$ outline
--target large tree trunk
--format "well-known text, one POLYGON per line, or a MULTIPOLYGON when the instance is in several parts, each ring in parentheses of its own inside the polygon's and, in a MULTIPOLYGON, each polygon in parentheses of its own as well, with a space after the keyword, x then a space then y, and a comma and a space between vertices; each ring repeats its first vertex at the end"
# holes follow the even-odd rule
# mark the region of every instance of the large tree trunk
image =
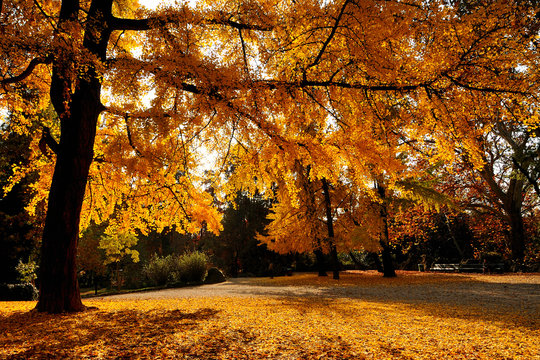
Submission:
POLYGON ((512 254, 512 259, 515 262, 514 271, 522 270, 523 261, 525 253, 525 232, 523 218, 520 210, 514 211, 508 215, 510 226, 509 241, 512 254))
POLYGON ((329 185, 326 179, 322 178, 322 186, 325 200, 326 220, 327 227, 328 233, 328 240, 330 248, 330 253, 333 275, 333 279, 339 279, 340 275, 340 263, 338 258, 337 251, 334 240, 333 217, 332 212, 330 195, 329 190, 329 185))
MULTIPOLYGON (((496 182, 493 168, 486 165, 480 173, 494 194, 497 201, 503 204, 502 212, 510 228, 510 233, 508 236, 508 240, 511 251, 513 261, 517 270, 522 267, 525 253, 525 233, 522 215, 523 201, 525 194, 525 179, 511 177, 506 191, 496 182)), ((514 162, 514 172, 519 172, 514 162)))
MULTIPOLYGON (((57 153, 57 158, 48 200, 48 207, 42 242, 40 273, 40 293, 37 307, 38 311, 54 313, 80 311, 85 308, 81 300, 77 277, 76 259, 80 217, 89 171, 93 158, 93 149, 98 117, 103 108, 100 99, 101 85, 95 70, 90 66, 88 71, 78 78, 74 92, 71 96, 70 71, 78 70, 68 54, 67 58, 61 56, 55 61, 51 86, 51 100, 61 121, 61 135, 57 153)), ((107 43, 111 32, 104 27, 104 17, 111 14, 112 0, 93 0, 88 15, 87 25, 92 27, 92 31, 86 31, 83 46, 88 51, 98 56, 100 60, 105 60, 107 43)), ((78 14, 78 1, 63 0, 61 11, 61 22, 76 19, 78 14)))
POLYGON ((93 147, 96 130, 97 119, 100 111, 99 89, 87 83, 81 85, 71 104, 71 116, 62 120, 62 129, 56 164, 48 200, 48 208, 43 235, 40 272, 40 293, 37 309, 41 311, 52 312, 80 311, 84 309, 80 297, 77 280, 76 261, 80 216, 89 170, 93 157, 93 147))

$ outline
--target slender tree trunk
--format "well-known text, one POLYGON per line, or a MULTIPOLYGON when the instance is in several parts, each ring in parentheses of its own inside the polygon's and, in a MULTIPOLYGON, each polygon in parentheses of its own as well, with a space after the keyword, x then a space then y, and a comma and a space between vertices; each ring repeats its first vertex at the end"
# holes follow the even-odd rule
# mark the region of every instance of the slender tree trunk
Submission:
POLYGON ((370 252, 369 255, 369 256, 374 263, 377 271, 380 273, 384 273, 383 265, 382 264, 377 253, 370 252))
POLYGON ((91 272, 93 273, 93 280, 94 290, 96 297, 98 294, 98 286, 97 275, 95 271, 91 272))
POLYGON ((383 231, 380 240, 380 244, 382 248, 383 275, 383 277, 396 277, 394 265, 391 256, 390 248, 388 244, 389 242, 388 219, 388 213, 386 205, 386 197, 385 188, 382 184, 378 183, 377 186, 378 192, 383 202, 380 206, 380 215, 382 219, 383 223, 383 231))
MULTIPOLYGON (((53 65, 53 73, 51 85, 51 100, 61 121, 61 133, 56 162, 48 199, 48 207, 42 241, 41 261, 40 292, 38 303, 36 307, 38 311, 53 313, 81 311, 85 309, 81 301, 77 275, 76 259, 80 217, 89 171, 93 158, 93 150, 98 116, 103 109, 100 99, 101 86, 97 72, 91 67, 77 79, 75 90, 71 95, 71 84, 69 80, 73 71, 78 71, 70 56, 66 58, 60 55, 53 65)), ((111 14, 112 0, 93 0, 89 10, 87 24, 93 30, 85 32, 83 47, 105 61, 107 44, 111 32, 105 28, 104 17, 111 14)), ((67 20, 77 20, 79 5, 78 0, 64 0, 61 7, 59 28, 67 20)))
POLYGON ((116 262, 115 270, 116 272, 116 279, 117 291, 121 290, 120 289, 120 275, 119 262, 116 262))
POLYGON ((458 242, 450 225, 450 223, 447 215, 443 212, 444 220, 445 220, 445 224, 449 233, 449 235, 451 238, 454 244, 460 255, 461 259, 463 259, 465 258, 465 254, 458 242))
POLYGON ((339 280, 340 276, 341 264, 338 258, 337 250, 335 245, 333 242, 330 244, 331 248, 330 254, 332 265, 333 279, 339 280))
POLYGON ((233 259, 232 269, 231 274, 233 278, 237 278, 238 276, 239 271, 238 262, 238 253, 239 252, 235 251, 233 259))
POLYGON ((381 245, 383 249, 382 252, 383 277, 395 277, 397 276, 395 272, 394 264, 393 263, 389 246, 385 243, 381 241, 381 245))
POLYGON ((355 265, 355 268, 359 270, 362 268, 362 263, 357 259, 355 254, 354 254, 352 250, 349 251, 349 256, 350 256, 355 265))
POLYGON ((325 256, 322 250, 320 248, 313 251, 316 257, 317 266, 318 270, 318 276, 322 277, 327 276, 325 256))
POLYGON ((332 213, 331 202, 329 190, 329 185, 326 179, 322 178, 322 184, 325 201, 326 217, 327 221, 326 221, 328 233, 328 240, 330 247, 330 254, 332 266, 333 275, 333 279, 339 279, 340 275, 339 273, 340 269, 340 265, 339 260, 337 254, 337 250, 334 241, 333 216, 332 213))

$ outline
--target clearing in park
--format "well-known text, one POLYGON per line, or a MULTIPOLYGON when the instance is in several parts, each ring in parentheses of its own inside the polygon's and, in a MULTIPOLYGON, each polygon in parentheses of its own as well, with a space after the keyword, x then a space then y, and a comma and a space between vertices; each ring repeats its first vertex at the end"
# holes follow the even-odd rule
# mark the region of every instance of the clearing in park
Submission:
POLYGON ((539 337, 540 274, 500 275, 475 275, 398 272, 398 278, 386 279, 373 271, 345 272, 339 281, 310 274, 297 274, 291 277, 232 279, 224 283, 197 287, 128 294, 86 300, 85 305, 97 308, 90 311, 62 316, 39 313, 31 311, 36 302, 0 302, 0 358, 16 359, 70 358, 84 359, 135 358, 174 359, 498 359, 539 359, 540 349, 539 337))

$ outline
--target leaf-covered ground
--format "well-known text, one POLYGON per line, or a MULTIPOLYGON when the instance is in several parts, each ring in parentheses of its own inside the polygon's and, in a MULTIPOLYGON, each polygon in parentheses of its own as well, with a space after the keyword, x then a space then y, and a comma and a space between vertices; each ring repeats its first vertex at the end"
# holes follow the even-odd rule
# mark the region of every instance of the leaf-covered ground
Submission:
POLYGON ((285 278, 244 280, 243 286, 257 289, 282 286, 291 289, 312 286, 344 290, 373 288, 380 292, 380 296, 343 296, 286 296, 230 296, 175 298, 123 299, 114 298, 90 300, 84 304, 98 308, 83 313, 60 315, 50 315, 31 312, 34 302, 0 302, 0 358, 21 359, 73 358, 78 359, 140 358, 167 359, 449 359, 540 359, 540 317, 539 313, 540 275, 506 276, 473 276, 400 273, 399 279, 383 279, 370 273, 345 274, 339 282, 306 274, 285 278), (505 297, 486 291, 475 296, 490 298, 489 302, 451 303, 439 298, 441 289, 457 286, 467 289, 511 288, 512 297, 528 303, 523 306, 506 306, 505 297), (424 297, 407 297, 402 301, 396 296, 383 296, 397 289, 414 293, 421 290, 424 297), (424 289, 435 289, 432 293, 424 289))

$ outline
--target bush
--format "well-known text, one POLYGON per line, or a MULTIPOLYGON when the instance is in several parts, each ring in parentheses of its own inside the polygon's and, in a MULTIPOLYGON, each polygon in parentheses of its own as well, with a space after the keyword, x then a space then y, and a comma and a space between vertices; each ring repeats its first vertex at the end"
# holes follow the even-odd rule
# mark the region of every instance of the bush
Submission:
POLYGON ((195 252, 177 256, 169 255, 165 257, 159 257, 154 255, 148 263, 143 268, 143 274, 149 281, 151 285, 163 286, 167 284, 184 283, 199 283, 203 281, 206 275, 206 271, 208 259, 207 255, 201 252, 195 252))
POLYGON ((204 281, 206 274, 208 259, 207 255, 201 252, 196 251, 192 253, 187 253, 179 257, 180 277, 180 281, 187 283, 196 283, 204 281))
POLYGON ((155 285, 160 286, 167 284, 169 281, 173 266, 172 267, 173 260, 170 255, 166 257, 161 257, 154 255, 150 260, 143 268, 143 273, 149 281, 151 285, 155 285))
POLYGON ((22 283, 18 284, 0 284, 0 301, 28 301, 37 300, 38 296, 38 291, 35 286, 29 283, 22 283))
POLYGON ((19 275, 17 280, 23 283, 29 283, 33 284, 37 278, 37 271, 38 267, 35 262, 31 261, 27 263, 22 262, 22 260, 19 260, 18 264, 15 269, 19 275))
POLYGON ((213 267, 208 270, 207 275, 205 279, 205 283, 208 284, 212 284, 224 282, 227 280, 222 272, 222 271, 215 267, 213 267))

